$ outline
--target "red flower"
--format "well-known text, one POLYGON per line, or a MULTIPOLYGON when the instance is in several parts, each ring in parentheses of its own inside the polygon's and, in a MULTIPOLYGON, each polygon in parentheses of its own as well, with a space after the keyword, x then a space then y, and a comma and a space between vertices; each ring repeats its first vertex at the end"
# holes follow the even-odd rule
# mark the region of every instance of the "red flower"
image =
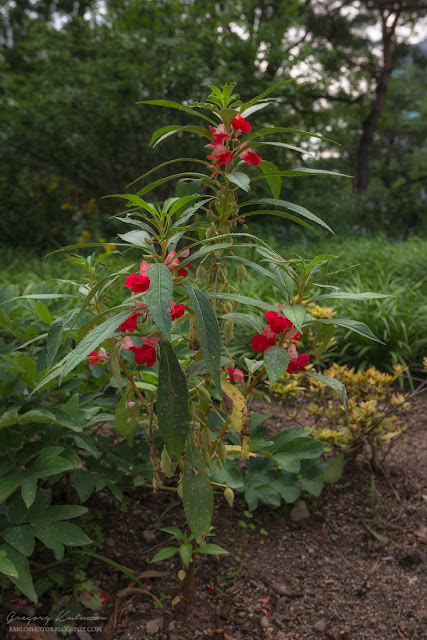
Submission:
POLYGON ((150 281, 147 276, 143 276, 136 274, 131 274, 126 278, 125 282, 125 286, 130 288, 133 292, 138 293, 142 293, 147 291, 150 285, 150 281))
POLYGON ((240 369, 232 369, 231 367, 227 367, 230 376, 229 380, 234 383, 238 384, 243 382, 244 374, 240 369))
POLYGON ((131 347, 129 351, 133 351, 135 356, 135 362, 139 364, 145 364, 149 367, 153 366, 155 362, 156 358, 156 348, 158 343, 158 339, 145 339, 141 347, 131 347))
POLYGON ((260 157, 254 152, 250 150, 246 150, 241 153, 241 159, 246 162, 250 165, 255 165, 253 166, 259 165, 262 160, 262 158, 260 157))
POLYGON ((185 312, 185 305, 183 304, 178 304, 176 305, 172 300, 172 307, 171 305, 170 315, 172 319, 172 320, 177 319, 183 316, 185 312))
POLYGON ((206 156, 209 160, 217 158, 219 159, 213 164, 214 168, 215 166, 219 166, 223 164, 227 164, 231 159, 231 151, 227 151, 229 152, 222 153, 215 155, 210 155, 206 156))
POLYGON ((286 372, 291 373, 299 371, 305 371, 305 368, 309 360, 309 354, 305 353, 298 354, 297 350, 295 345, 291 345, 288 350, 288 352, 290 357, 290 361, 286 372))
POLYGON ((102 600, 103 604, 106 604, 108 601, 108 597, 106 593, 103 592, 99 594, 99 598, 102 600))
MULTIPOLYGON (((224 125, 220 125, 216 128, 215 132, 210 124, 209 129, 211 133, 214 137, 214 142, 213 140, 212 146, 218 145, 223 143, 223 140, 232 138, 231 137, 231 136, 225 133, 225 130, 224 125)), ((209 146, 211 145, 206 145, 209 146)))
POLYGON ((188 263, 178 269, 177 274, 178 277, 181 277, 185 278, 188 274, 187 269, 186 271, 185 267, 190 267, 192 263, 188 263))
POLYGON ((264 335, 260 334, 256 334, 251 341, 251 346, 256 352, 260 351, 264 355, 265 350, 270 347, 276 344, 274 338, 269 338, 264 335))
POLYGON ((100 359, 104 358, 108 357, 108 353, 106 352, 105 348, 99 348, 101 349, 97 352, 98 351, 92 351, 87 357, 89 361, 90 364, 93 365, 97 364, 102 360, 100 359))
POLYGON ((235 118, 234 118, 232 122, 232 126, 234 129, 238 129, 244 133, 252 131, 252 129, 251 124, 247 121, 239 114, 237 114, 235 118))
POLYGON ((135 330, 137 326, 137 319, 140 314, 140 312, 133 312, 120 326, 120 331, 123 332, 131 332, 135 330))
POLYGON ((294 327, 293 323, 282 314, 277 312, 269 311, 265 313, 265 317, 275 335, 283 332, 287 329, 294 327))
POLYGON ((210 586, 212 587, 209 587, 209 593, 212 595, 216 594, 216 588, 214 586, 210 586))

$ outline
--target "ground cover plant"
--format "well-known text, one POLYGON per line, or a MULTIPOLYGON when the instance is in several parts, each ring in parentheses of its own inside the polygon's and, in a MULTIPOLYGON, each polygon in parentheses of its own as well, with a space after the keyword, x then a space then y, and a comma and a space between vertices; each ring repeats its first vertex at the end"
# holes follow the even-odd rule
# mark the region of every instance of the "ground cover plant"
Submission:
MULTIPOLYGON (((84 514, 82 506, 51 505, 50 476, 69 490, 71 478, 82 503, 97 489, 107 488, 120 499, 120 483, 137 486, 151 480, 155 491, 174 482, 183 504, 188 531, 169 530, 181 544, 161 550, 153 559, 159 561, 178 554, 183 564, 178 573, 181 601, 192 602, 195 597, 195 556, 227 553, 222 547, 209 541, 215 488, 223 493, 223 509, 233 504, 234 490, 243 490, 250 511, 260 502, 276 505, 295 502, 303 489, 315 496, 321 492, 325 464, 317 462, 324 445, 310 436, 310 429, 284 430, 268 440, 257 416, 252 421, 248 403, 255 397, 265 398, 264 380, 272 387, 284 373, 307 376, 334 389, 347 411, 347 397, 343 383, 305 367, 314 355, 318 361, 332 339, 337 326, 380 342, 364 322, 339 316, 318 318, 307 310, 307 304, 327 300, 366 300, 389 297, 375 292, 347 292, 330 283, 332 255, 325 253, 310 259, 284 257, 248 230, 250 216, 276 215, 314 230, 313 224, 329 230, 328 224, 300 205, 280 199, 281 179, 330 173, 302 168, 283 171, 258 155, 259 147, 274 145, 295 148, 285 142, 269 140, 270 134, 289 134, 289 128, 261 128, 254 131, 247 117, 270 104, 269 93, 287 83, 281 83, 245 104, 233 92, 233 84, 213 88, 207 102, 188 106, 162 100, 147 101, 149 105, 177 109, 208 122, 208 128, 197 125, 168 125, 152 134, 153 146, 177 133, 193 133, 207 138, 206 160, 174 158, 164 163, 189 162, 202 165, 203 171, 168 175, 144 186, 136 193, 117 194, 127 205, 116 217, 127 229, 116 243, 82 243, 64 248, 71 262, 83 269, 83 280, 61 279, 59 294, 40 290, 17 297, 6 286, 2 324, 30 355, 17 354, 13 343, 4 343, 3 375, 5 412, 2 419, 5 456, 0 479, 3 525, 2 570, 32 601, 38 598, 27 564, 37 538, 61 560, 64 545, 89 545, 90 539, 75 525, 61 521, 84 514), (250 269, 276 289, 275 301, 241 295, 231 265, 242 283, 250 269), (233 337, 242 326, 251 328, 252 357, 237 360, 232 353, 233 337), (150 204, 145 195, 173 179, 176 183, 176 197, 150 204), (103 274, 103 263, 113 258, 118 247, 130 261, 114 273, 103 274), (98 434, 91 428, 113 419, 118 433, 126 439, 111 449, 115 434, 98 434), (273 198, 252 198, 253 183, 264 178, 273 198), (69 301, 70 307, 54 319, 43 301, 69 301), (105 249, 101 256, 72 254, 77 248, 90 249, 95 245, 105 249), (303 351, 307 332, 315 333, 315 354, 303 351), (36 314, 40 323, 29 325, 19 306, 36 314), (20 326, 10 330, 11 319, 20 326)), ((163 164, 140 177, 134 184, 146 179, 163 164)))

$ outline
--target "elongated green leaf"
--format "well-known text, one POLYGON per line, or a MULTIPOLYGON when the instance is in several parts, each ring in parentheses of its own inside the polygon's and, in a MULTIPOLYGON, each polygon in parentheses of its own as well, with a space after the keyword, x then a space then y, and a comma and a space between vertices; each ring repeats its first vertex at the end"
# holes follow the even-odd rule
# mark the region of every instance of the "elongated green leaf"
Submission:
POLYGON ((314 157, 315 155, 302 148, 297 146, 285 143, 265 141, 259 141, 257 142, 252 142, 250 145, 251 148, 256 148, 256 147, 265 145, 270 146, 274 146, 278 147, 285 148, 292 150, 314 157))
POLYGON ((57 522, 55 525, 55 529, 58 537, 60 541, 64 544, 68 546, 79 546, 89 544, 93 541, 84 533, 84 532, 81 528, 74 524, 66 522, 57 522))
POLYGON ((238 171, 234 171, 236 172, 226 174, 226 178, 231 182, 241 188, 248 193, 249 190, 250 182, 250 178, 245 173, 238 171))
POLYGON ((264 108, 273 104, 274 104, 274 102, 270 100, 249 107, 239 114, 243 117, 246 118, 250 116, 251 114, 256 112, 264 108))
MULTIPOLYGON (((322 220, 317 216, 305 208, 300 205, 287 201, 267 198, 263 198, 244 203, 240 207, 245 207, 249 205, 256 204, 269 204, 284 207, 322 226, 327 229, 333 234, 333 230, 322 220)), ((269 213, 273 215, 280 215, 279 212, 274 212, 270 211, 269 213)), ((250 215, 254 215, 258 212, 251 212, 250 215)))
POLYGON ((192 261, 194 261, 217 250, 221 250, 228 249, 234 245, 231 243, 220 243, 216 244, 212 244, 204 247, 193 254, 191 256, 192 261))
POLYGON ((242 142, 248 142, 253 139, 257 137, 267 135, 279 133, 291 133, 306 136, 312 137, 327 141, 337 145, 342 146, 340 144, 330 139, 317 134, 310 133, 305 131, 292 128, 273 127, 269 127, 253 131, 243 138, 242 142))
POLYGON ((136 103, 139 104, 146 104, 150 105, 167 107, 180 110, 195 116, 202 118, 207 121, 216 126, 218 123, 201 113, 184 105, 177 103, 173 101, 165 100, 149 100, 136 103))
POLYGON ((251 268, 255 270, 259 275, 269 279, 273 280, 278 287, 286 294, 286 288, 284 287, 282 279, 277 275, 277 272, 273 272, 250 260, 236 256, 225 256, 226 258, 234 260, 251 268))
POLYGON ((10 574, 9 578, 28 599, 37 604, 38 598, 35 591, 29 565, 27 558, 8 544, 2 544, 0 547, 0 554, 2 550, 7 554, 7 558, 14 566, 18 574, 18 578, 10 574))
POLYGON ((160 129, 153 133, 153 135, 149 145, 154 147, 169 137, 179 132, 188 132, 193 133, 204 136, 210 140, 214 139, 207 128, 192 125, 186 126, 174 125, 170 125, 160 129))
POLYGON ((197 447, 194 441, 192 434, 190 433, 187 440, 183 482, 183 500, 184 510, 189 527, 199 544, 202 537, 208 534, 213 511, 213 493, 211 484, 201 452, 197 447))
POLYGON ((160 348, 159 383, 157 398, 157 408, 158 426, 168 453, 175 461, 181 456, 188 434, 190 419, 188 404, 188 391, 185 377, 170 343, 161 341, 160 348))
POLYGON ((274 199, 280 198, 281 184, 281 179, 279 175, 278 177, 279 170, 277 166, 271 162, 263 160, 259 165, 259 166, 264 174, 274 199), (271 175, 275 173, 277 175, 271 175))
MULTIPOLYGON (((202 160, 195 158, 174 158, 158 165, 152 169, 138 177, 125 188, 128 189, 138 182, 152 173, 162 168, 171 164, 183 162, 194 162, 205 165, 205 166, 209 166, 210 163, 208 161, 202 160)), ((168 129, 165 127, 161 129, 168 129)))
POLYGON ((72 294, 29 294, 27 295, 19 296, 6 301, 0 303, 0 306, 5 304, 19 300, 33 299, 34 300, 48 299, 73 298, 79 298, 79 296, 72 294))
POLYGON ((96 481, 94 475, 88 471, 80 470, 76 470, 74 474, 74 485, 77 492, 79 496, 80 502, 84 503, 92 494, 95 489, 96 485, 96 481))
POLYGON ((245 213, 245 217, 249 216, 258 215, 271 215, 288 219, 309 229, 317 235, 319 235, 315 228, 303 220, 292 215, 293 214, 286 213, 282 211, 276 210, 261 210, 257 211, 252 211, 245 213))
POLYGON ((311 318, 306 324, 319 323, 327 324, 331 324, 345 328, 350 330, 363 336, 368 338, 381 344, 386 344, 374 335, 369 327, 365 324, 359 321, 348 318, 321 319, 317 320, 311 318))
POLYGON ((22 471, 14 471, 1 477, 0 478, 0 504, 2 504, 9 496, 13 494, 20 485, 24 472, 22 471))
POLYGON ((264 364, 269 380, 270 387, 272 387, 288 368, 290 358, 289 357, 289 353, 281 346, 274 346, 267 348, 264 354, 264 364))
POLYGON ((129 194, 111 194, 113 195, 104 196, 104 198, 120 198, 124 199, 138 207, 143 209, 155 217, 157 216, 157 212, 153 204, 149 203, 142 199, 139 195, 129 194))
POLYGON ((51 367, 60 347, 65 324, 73 319, 72 318, 78 314, 78 310, 74 309, 63 314, 51 323, 48 330, 48 334, 46 346, 47 352, 47 361, 46 359, 47 368, 51 367))
POLYGON ((39 301, 36 302, 34 309, 36 312, 41 321, 49 325, 52 323, 53 319, 50 313, 48 308, 44 303, 39 300, 39 301))
POLYGON ((344 471, 345 461, 345 456, 343 452, 336 455, 325 470, 319 477, 320 481, 330 484, 335 484, 341 478, 344 471))
POLYGON ((33 393, 46 385, 59 376, 62 379, 69 373, 105 340, 112 336, 118 327, 129 315, 129 309, 108 319, 100 325, 94 328, 81 342, 78 346, 54 367, 54 369, 44 376, 36 386, 33 393))
POLYGON ((367 300, 391 297, 395 297, 390 294, 383 294, 372 292, 365 292, 357 293, 349 292, 335 291, 329 293, 323 294, 314 299, 316 300, 325 299, 327 298, 342 299, 367 300))
POLYGON ((214 292, 211 292, 203 294, 208 298, 213 299, 224 299, 238 302, 240 303, 267 311, 277 311, 277 307, 259 300, 248 297, 235 294, 218 293, 214 292))
POLYGON ((222 314, 221 319, 224 320, 232 320, 236 324, 240 324, 249 328, 259 333, 263 334, 263 328, 259 321, 258 321, 256 317, 249 314, 234 312, 222 314))
MULTIPOLYGON (((196 318, 196 325, 203 357, 208 371, 211 375, 215 385, 221 395, 220 368, 221 348, 220 337, 220 333, 217 319, 206 294, 202 293, 199 289, 186 283, 184 286, 189 296, 196 318)), ((223 295, 219 294, 220 298, 223 295)))
POLYGON ((202 543, 201 546, 197 548, 195 552, 198 553, 212 555, 217 555, 230 554, 228 553, 230 552, 223 548, 218 545, 210 543, 202 543))
POLYGON ((335 329, 334 325, 330 324, 319 324, 317 328, 317 332, 315 342, 315 350, 316 362, 319 362, 319 360, 326 347, 335 334, 335 329))
POLYGON ((336 392, 344 406, 348 419, 348 401, 346 389, 344 384, 338 380, 324 375, 313 372, 307 371, 302 371, 303 374, 328 386, 336 392))
MULTIPOLYGON (((326 175, 340 177, 344 177, 351 178, 352 176, 347 174, 343 174, 326 170, 304 168, 290 170, 273 172, 268 176, 273 177, 275 176, 292 177, 308 175, 326 175)), ((264 175, 256 175, 251 178, 251 182, 267 177, 264 175)))
POLYGON ((191 542, 186 544, 182 544, 179 548, 179 553, 181 558, 184 565, 188 568, 190 562, 192 557, 193 549, 191 542))
POLYGON ((152 563, 161 561, 167 559, 171 557, 179 552, 179 549, 176 547, 166 547, 162 549, 151 559, 153 560, 149 561, 152 563))
POLYGON ((171 338, 171 318, 170 314, 173 285, 173 280, 172 275, 165 263, 154 263, 146 273, 150 280, 150 286, 145 295, 148 308, 151 315, 155 323, 169 341, 171 338))
POLYGON ((282 81, 274 85, 256 96, 249 101, 243 104, 241 108, 241 112, 248 110, 251 106, 259 102, 260 102, 270 94, 285 85, 289 83, 294 81, 294 79, 289 79, 291 80, 282 81))
POLYGON ((137 195, 140 196, 150 192, 159 186, 171 180, 184 177, 195 177, 209 180, 208 179, 208 176, 204 174, 193 172, 183 172, 185 173, 176 174, 165 177, 157 180, 151 183, 140 190, 137 195))

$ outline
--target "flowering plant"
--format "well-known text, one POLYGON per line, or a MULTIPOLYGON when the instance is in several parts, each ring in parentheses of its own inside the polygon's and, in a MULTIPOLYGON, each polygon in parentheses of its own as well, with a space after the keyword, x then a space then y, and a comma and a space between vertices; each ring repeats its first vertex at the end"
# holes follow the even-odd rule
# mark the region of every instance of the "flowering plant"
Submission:
MULTIPOLYGON (((336 380, 305 369, 310 357, 299 345, 306 326, 316 330, 316 356, 317 360, 333 336, 336 323, 376 340, 366 325, 346 318, 318 319, 307 314, 305 303, 312 299, 347 297, 380 297, 380 293, 350 294, 331 287, 319 295, 318 283, 334 256, 321 255, 308 262, 285 259, 259 238, 249 233, 247 223, 251 215, 278 215, 314 230, 312 222, 331 231, 327 224, 302 206, 280 199, 281 178, 317 174, 342 175, 326 171, 303 168, 282 171, 258 155, 259 146, 274 145, 306 152, 285 142, 270 142, 269 135, 292 133, 307 137, 313 134, 288 128, 271 127, 254 130, 247 117, 272 103, 268 95, 286 83, 282 82, 244 104, 233 92, 234 86, 214 87, 207 101, 184 106, 167 100, 149 100, 143 104, 176 109, 203 120, 207 125, 167 125, 152 134, 152 147, 175 134, 188 132, 207 138, 206 159, 173 158, 143 175, 134 184, 157 170, 176 162, 202 165, 203 172, 188 172, 166 176, 142 187, 136 194, 128 193, 115 196, 127 200, 127 208, 116 216, 132 230, 120 235, 122 247, 137 249, 142 254, 137 263, 92 285, 82 310, 92 303, 98 312, 80 336, 80 343, 38 383, 44 387, 56 376, 66 377, 82 361, 109 367, 123 396, 116 413, 116 428, 131 443, 141 422, 146 423, 146 438, 150 449, 154 491, 160 488, 166 477, 176 476, 190 533, 186 543, 207 554, 205 538, 209 534, 213 509, 212 469, 222 467, 228 455, 252 456, 250 437, 251 416, 248 404, 265 379, 272 387, 284 373, 302 373, 333 387, 347 406, 344 386, 336 380), (239 294, 238 283, 228 280, 227 265, 237 263, 238 277, 243 282, 247 267, 254 269, 260 278, 268 278, 279 291, 278 305, 239 294), (228 348, 236 325, 250 326, 255 333, 250 343, 256 358, 236 362, 228 348), (150 192, 172 180, 176 181, 176 196, 155 204, 145 199, 150 192), (273 198, 250 198, 251 185, 264 178, 267 182, 273 198), (108 305, 108 290, 123 286, 123 303, 111 310, 108 305), (158 383, 155 388, 144 383, 145 371, 158 366, 158 383), (238 255, 249 247, 263 264, 238 255), (240 438, 240 445, 228 445, 225 439, 229 431, 240 438), (267 325, 261 326, 258 312, 263 311, 267 325), (219 423, 214 431, 210 417, 214 414, 219 423), (254 313, 242 312, 241 307, 254 309, 254 313)), ((180 576, 182 598, 188 601, 194 597, 194 563, 187 558, 180 576)), ((286 469, 290 455, 277 450, 275 460, 286 469)), ((304 456, 308 458, 320 455, 317 442, 312 453, 307 445, 304 456)), ((224 483, 226 502, 233 503, 233 490, 224 483)), ((299 460, 296 454, 291 468, 298 471, 299 460)))

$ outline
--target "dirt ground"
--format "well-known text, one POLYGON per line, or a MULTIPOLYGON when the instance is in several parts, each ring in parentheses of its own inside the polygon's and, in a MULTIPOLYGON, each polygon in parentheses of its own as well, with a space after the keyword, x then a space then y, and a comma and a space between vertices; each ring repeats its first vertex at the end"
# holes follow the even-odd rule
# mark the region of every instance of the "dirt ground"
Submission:
MULTIPOLYGON (((109 600, 101 612, 109 619, 101 634, 79 634, 80 640, 185 640, 190 639, 227 640, 420 640, 427 637, 427 450, 425 405, 420 402, 410 414, 410 430, 396 443, 385 464, 386 477, 379 475, 373 480, 362 460, 347 464, 344 475, 337 485, 327 486, 317 500, 307 497, 293 509, 273 509, 261 506, 249 518, 243 499, 238 497, 232 510, 219 495, 216 501, 213 521, 216 537, 211 540, 231 551, 227 556, 199 556, 197 575, 198 596, 194 606, 184 608, 173 604, 177 588, 176 572, 180 567, 176 556, 154 565, 149 561, 159 549, 170 544, 168 537, 158 527, 184 524, 180 508, 167 509, 176 499, 176 493, 164 491, 155 496, 143 488, 133 494, 125 512, 101 493, 92 498, 91 506, 103 512, 101 524, 105 539, 101 553, 134 571, 163 604, 161 609, 147 594, 128 591, 125 597, 116 596, 120 590, 134 586, 122 573, 95 560, 87 572, 98 581, 109 600)), ((272 433, 283 427, 274 414, 267 423, 272 433)))

